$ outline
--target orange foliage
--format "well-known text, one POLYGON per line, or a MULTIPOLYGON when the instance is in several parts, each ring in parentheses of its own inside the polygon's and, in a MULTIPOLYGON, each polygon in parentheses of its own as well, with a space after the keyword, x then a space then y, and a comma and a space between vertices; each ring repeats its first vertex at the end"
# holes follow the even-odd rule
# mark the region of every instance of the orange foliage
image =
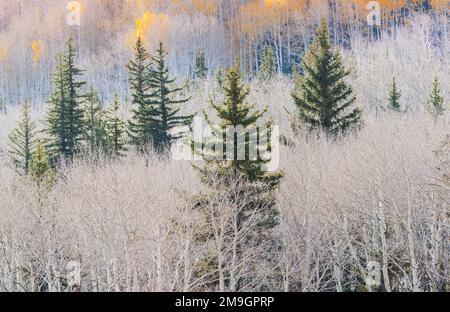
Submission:
POLYGON ((431 4, 434 9, 441 10, 449 10, 449 4, 448 0, 431 0, 431 4))
POLYGON ((40 58, 43 53, 43 45, 42 41, 38 40, 39 41, 33 41, 31 45, 31 47, 33 51, 33 60, 35 64, 39 63, 40 58))
POLYGON ((209 16, 210 15, 214 15, 217 11, 218 7, 218 3, 210 0, 192 0, 192 3, 194 7, 197 11, 209 16))
POLYGON ((7 51, 6 48, 5 48, 0 45, 0 60, 2 60, 6 59, 7 55, 7 51))
POLYGON ((161 13, 157 13, 146 11, 141 18, 136 18, 135 23, 135 29, 127 38, 127 43, 129 47, 133 47, 136 40, 139 36, 146 45, 150 36, 155 41, 164 41, 165 36, 167 32, 169 21, 169 16, 165 14, 161 13))

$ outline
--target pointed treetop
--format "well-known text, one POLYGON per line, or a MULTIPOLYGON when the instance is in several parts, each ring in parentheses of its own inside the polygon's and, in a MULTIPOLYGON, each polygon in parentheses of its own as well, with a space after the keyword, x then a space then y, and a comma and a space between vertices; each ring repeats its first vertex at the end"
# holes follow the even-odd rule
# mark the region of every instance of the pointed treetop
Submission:
POLYGON ((294 101, 298 108, 299 119, 308 124, 310 128, 322 128, 327 134, 336 135, 343 133, 347 130, 359 126, 362 113, 360 109, 351 107, 357 100, 350 85, 346 83, 345 79, 350 73, 344 65, 339 51, 333 49, 329 38, 327 21, 323 19, 318 29, 316 38, 303 59, 302 64, 304 75, 298 82, 293 93, 294 101))
POLYGON ((439 116, 444 114, 445 110, 444 104, 444 100, 441 94, 440 84, 437 76, 436 76, 433 83, 433 89, 429 97, 428 102, 428 108, 429 112, 435 116, 439 116))
POLYGON ((401 92, 399 91, 397 87, 396 79, 394 76, 393 79, 391 87, 389 94, 388 101, 388 105, 389 109, 396 112, 400 112, 401 108, 400 100, 401 96, 401 92))

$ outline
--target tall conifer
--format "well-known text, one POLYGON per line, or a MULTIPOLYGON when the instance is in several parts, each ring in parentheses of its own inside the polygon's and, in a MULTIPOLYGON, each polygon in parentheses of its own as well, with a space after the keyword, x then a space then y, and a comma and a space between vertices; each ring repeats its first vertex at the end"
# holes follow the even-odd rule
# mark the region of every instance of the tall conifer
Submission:
POLYGON ((9 155, 15 167, 19 174, 27 175, 29 171, 29 168, 32 156, 35 150, 37 142, 36 133, 36 124, 32 121, 28 102, 25 102, 22 111, 22 115, 17 127, 10 133, 9 138, 10 141, 8 147, 9 155))
POLYGON ((298 110, 298 114, 301 120, 314 128, 320 128, 330 134, 335 135, 346 131, 346 130, 359 124, 361 117, 361 110, 352 107, 356 100, 351 87, 343 80, 351 73, 344 66, 339 52, 333 49, 330 42, 327 21, 323 19, 317 33, 316 38, 309 50, 302 63, 305 74, 301 82, 299 94, 294 93, 293 97, 298 110))
POLYGON ((88 148, 90 152, 95 152, 101 150, 105 150, 107 143, 106 133, 105 129, 104 120, 104 113, 102 109, 98 95, 91 86, 88 92, 85 97, 84 110, 85 136, 86 143, 88 148))
POLYGON ((66 159, 71 159, 79 150, 80 142, 84 137, 84 124, 82 103, 85 96, 81 94, 81 88, 85 83, 76 78, 82 75, 82 70, 78 69, 75 64, 76 54, 72 39, 66 43, 66 53, 57 57, 57 65, 54 76, 54 90, 49 100, 49 109, 47 117, 47 126, 46 131, 49 136, 49 147, 52 159, 62 156, 66 159))
POLYGON ((151 93, 150 102, 153 108, 151 127, 153 146, 156 151, 163 153, 170 149, 173 142, 181 138, 185 134, 181 133, 175 133, 172 131, 179 127, 185 126, 190 124, 193 116, 180 116, 181 105, 187 102, 189 98, 183 98, 180 93, 184 89, 173 86, 177 78, 170 78, 169 69, 165 61, 166 53, 161 42, 155 56, 152 58, 154 63, 154 68, 151 69, 149 77, 149 85, 151 93))
MULTIPOLYGON (((215 127, 205 112, 205 116, 209 123, 214 135, 218 140, 214 149, 208 152, 202 151, 205 158, 205 166, 198 169, 203 182, 210 191, 229 195, 228 202, 233 203, 241 203, 241 207, 234 217, 236 221, 225 232, 230 233, 242 231, 246 227, 244 238, 237 244, 235 256, 238 262, 243 261, 243 248, 255 248, 263 244, 270 244, 272 238, 270 232, 279 222, 279 213, 276 207, 275 193, 282 178, 282 172, 265 172, 263 167, 269 160, 261 154, 266 147, 270 152, 270 139, 272 131, 271 123, 267 122, 261 132, 261 119, 265 112, 258 111, 255 106, 244 102, 250 90, 241 84, 241 75, 237 65, 228 72, 226 84, 224 88, 225 100, 221 105, 212 104, 220 123, 215 127), (261 140, 263 135, 267 136, 267 141, 261 140), (240 187, 237 193, 235 188, 238 183, 240 187), (220 184, 220 190, 213 189, 220 184), (250 142, 255 139, 256 144, 250 142)), ((214 196, 201 198, 197 206, 211 212, 210 206, 214 204, 214 200, 210 201, 209 198, 216 198, 214 196)), ((207 236, 214 229, 206 225, 201 235, 207 236)), ((209 259, 210 264, 216 262, 216 259, 209 259)), ((208 212, 204 213, 208 220, 208 212)), ((232 286, 239 288, 239 284, 232 286)))
POLYGON ((145 48, 140 36, 136 42, 134 49, 135 53, 134 60, 130 61, 127 65, 130 77, 129 80, 131 86, 132 96, 132 111, 133 115, 131 120, 129 121, 128 132, 131 139, 131 143, 137 148, 141 150, 143 149, 152 142, 153 126, 156 121, 155 118, 155 111, 150 102, 149 87, 149 82, 148 78, 150 73, 151 59, 150 55, 145 48))

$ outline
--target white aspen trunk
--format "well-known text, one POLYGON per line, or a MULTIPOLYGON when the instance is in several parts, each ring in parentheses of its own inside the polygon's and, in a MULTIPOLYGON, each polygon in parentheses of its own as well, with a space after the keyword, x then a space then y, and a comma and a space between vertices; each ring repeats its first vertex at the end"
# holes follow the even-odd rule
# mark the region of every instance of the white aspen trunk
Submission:
POLYGON ((385 220, 382 201, 380 199, 378 209, 378 215, 380 234, 381 244, 382 264, 382 268, 383 280, 386 292, 392 292, 391 287, 389 274, 388 269, 389 265, 388 254, 388 248, 386 240, 386 234, 387 228, 385 220))
POLYGON ((162 264, 162 256, 161 237, 161 233, 160 226, 159 223, 156 227, 156 240, 157 244, 156 257, 156 290, 157 292, 161 292, 163 288, 162 283, 162 269, 163 271, 162 264))
POLYGON ((289 275, 290 269, 289 261, 290 260, 286 259, 285 264, 285 272, 283 275, 283 288, 285 293, 289 292, 290 288, 290 273, 289 275))
POLYGON ((237 221, 237 214, 238 214, 235 210, 233 221, 233 227, 234 233, 232 247, 232 256, 230 270, 230 291, 233 292, 237 291, 237 285, 238 279, 236 275, 238 256, 237 254, 238 242, 239 231, 237 221))
POLYGON ((407 221, 406 226, 408 243, 410 260, 411 268, 412 282, 413 292, 419 292, 421 291, 419 283, 418 272, 418 265, 415 253, 415 242, 413 228, 413 216, 412 207, 409 196, 408 194, 407 207, 407 221))
POLYGON ((96 272, 94 268, 91 268, 90 273, 91 279, 91 283, 92 291, 95 292, 99 292, 98 281, 96 272))
POLYGON ((183 256, 184 258, 184 267, 183 286, 183 290, 184 292, 188 292, 190 288, 191 270, 191 242, 193 235, 193 227, 191 217, 192 212, 191 212, 189 208, 186 208, 186 213, 188 221, 186 234, 187 237, 185 241, 184 248, 183 256))

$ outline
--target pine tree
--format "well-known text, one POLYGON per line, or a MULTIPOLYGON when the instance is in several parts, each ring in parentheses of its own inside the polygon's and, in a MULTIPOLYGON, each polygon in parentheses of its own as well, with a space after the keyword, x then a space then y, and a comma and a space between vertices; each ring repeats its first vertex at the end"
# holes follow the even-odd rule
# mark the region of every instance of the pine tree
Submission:
POLYGON ((75 63, 76 51, 73 45, 72 38, 67 43, 67 50, 65 54, 57 56, 57 65, 54 77, 54 91, 48 103, 50 107, 47 117, 47 126, 46 133, 50 136, 48 145, 51 155, 52 160, 62 155, 66 159, 72 159, 79 150, 79 144, 83 137, 84 129, 82 104, 83 96, 81 93, 81 88, 85 82, 78 81, 77 77, 81 75, 82 71, 76 67, 75 63))
POLYGON ((113 102, 108 109, 106 113, 105 120, 106 130, 108 141, 108 150, 114 157, 118 157, 123 156, 126 150, 125 133, 125 123, 119 115, 120 105, 119 98, 117 94, 116 94, 113 102))
POLYGON ((10 142, 8 146, 9 150, 9 155, 18 173, 28 175, 31 159, 37 144, 36 133, 36 125, 31 119, 28 102, 25 102, 22 111, 22 115, 17 127, 10 133, 9 138, 10 142))
POLYGON ((301 83, 299 95, 294 92, 293 96, 295 103, 298 108, 298 113, 301 120, 314 128, 320 128, 332 135, 336 135, 345 131, 359 124, 362 113, 358 108, 351 109, 351 106, 356 102, 352 89, 344 80, 350 73, 344 66, 339 52, 333 50, 329 39, 328 25, 324 18, 317 32, 317 36, 314 42, 310 48, 302 63, 305 74, 301 83))
POLYGON ((152 142, 152 135, 154 130, 152 127, 155 122, 155 111, 150 102, 148 77, 150 72, 151 60, 150 54, 146 50, 140 37, 139 37, 134 47, 135 53, 135 58, 127 64, 130 77, 129 81, 131 86, 132 94, 132 103, 133 107, 132 111, 133 115, 131 120, 129 121, 128 132, 131 139, 131 143, 137 148, 141 150, 143 149, 152 142))
POLYGON ((204 50, 200 49, 196 51, 195 66, 195 78, 201 79, 205 79, 206 78, 208 73, 208 69, 206 65, 206 62, 204 50))
POLYGON ((151 69, 149 77, 149 85, 151 92, 150 102, 153 108, 153 118, 151 127, 153 148, 160 153, 164 153, 169 150, 173 142, 183 137, 184 133, 173 133, 173 130, 179 127, 185 126, 190 124, 193 116, 180 116, 181 105, 190 99, 180 98, 179 93, 184 89, 172 86, 177 79, 170 77, 169 70, 165 61, 166 53, 161 42, 156 52, 156 56, 152 58, 156 68, 151 69))
POLYGON ((276 70, 276 62, 274 53, 272 47, 268 46, 267 45, 261 54, 261 61, 259 69, 259 78, 263 80, 267 80, 271 79, 274 75, 276 70))
MULTIPOLYGON (((206 112, 205 116, 215 137, 219 139, 210 155, 203 150, 206 166, 198 169, 206 190, 213 193, 227 194, 229 203, 246 203, 235 217, 236 223, 227 231, 240 231, 251 222, 252 226, 246 230, 245 238, 238 244, 243 244, 236 248, 238 261, 242 260, 244 247, 250 249, 271 241, 270 231, 279 223, 279 213, 276 207, 275 194, 282 177, 282 172, 267 173, 262 169, 268 160, 261 156, 263 147, 260 140, 263 134, 268 136, 267 144, 269 145, 272 128, 270 122, 266 123, 266 133, 261 131, 260 119, 266 111, 260 112, 254 106, 244 102, 250 90, 241 84, 241 75, 237 65, 228 72, 226 84, 224 88, 225 100, 221 105, 212 104, 220 123, 215 128, 206 112), (251 140, 257 140, 256 151, 251 152, 251 140), (230 130, 230 127, 244 132, 230 130), (236 192, 236 184, 241 185, 236 192), (221 189, 215 189, 219 184, 221 189), (226 150, 232 146, 233 150, 226 150), (241 157, 243 152, 246 157, 241 157), (251 154, 257 157, 250 157, 251 154)), ((198 205, 201 209, 210 210, 215 201, 209 199, 217 196, 200 198, 198 205)), ((213 226, 208 224, 199 235, 208 236, 213 226)), ((209 266, 213 265, 216 259, 208 259, 209 266)), ((204 216, 208 220, 208 211, 204 216)))
POLYGON ((445 111, 444 104, 444 100, 441 94, 440 84, 437 76, 435 79, 433 85, 433 89, 429 97, 428 104, 428 109, 431 114, 437 117, 443 115, 445 111))
POLYGON ((84 110, 85 138, 88 148, 90 152, 94 152, 105 149, 107 145, 107 141, 105 128, 104 121, 104 113, 102 109, 98 95, 91 86, 88 92, 85 97, 84 110))
POLYGON ((400 102, 401 94, 399 90, 397 88, 396 80, 394 76, 393 81, 389 92, 388 103, 388 108, 393 111, 398 112, 402 111, 401 110, 401 106, 400 102))

